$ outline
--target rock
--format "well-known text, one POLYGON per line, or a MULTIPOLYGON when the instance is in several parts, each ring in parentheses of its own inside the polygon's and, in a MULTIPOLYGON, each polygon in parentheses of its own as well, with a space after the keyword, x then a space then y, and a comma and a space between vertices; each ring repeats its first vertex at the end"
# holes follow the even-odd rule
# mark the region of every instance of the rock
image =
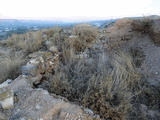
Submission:
POLYGON ((54 46, 51 46, 49 49, 50 51, 54 53, 58 53, 58 49, 54 46))
POLYGON ((12 80, 10 79, 7 80, 1 84, 0 83, 0 88, 2 88, 6 87, 10 84, 12 80))
POLYGON ((30 64, 32 63, 28 63, 24 66, 22 66, 21 71, 22 71, 22 75, 25 75, 35 77, 37 75, 38 65, 30 64))
POLYGON ((27 76, 23 75, 21 75, 17 78, 10 84, 9 83, 9 87, 8 85, 9 89, 14 90, 12 91, 16 92, 23 88, 24 90, 24 88, 28 88, 32 87, 32 83, 33 85, 32 81, 29 80, 27 76))
POLYGON ((32 58, 29 62, 28 64, 34 65, 39 67, 37 69, 38 74, 41 74, 47 72, 51 72, 51 74, 53 70, 58 66, 59 62, 59 56, 58 52, 53 53, 55 54, 51 53, 56 50, 56 49, 57 48, 52 48, 52 52, 39 52, 41 53, 37 52, 29 56, 32 56, 32 58), (39 55, 36 55, 37 54, 39 55))
MULTIPOLYGON (((57 97, 54 97, 49 94, 48 91, 41 89, 33 89, 31 85, 30 84, 30 79, 26 76, 21 75, 10 84, 9 83, 8 89, 12 90, 15 93, 18 100, 16 102, 13 108, 9 111, 9 116, 7 117, 11 120, 56 120, 93 120, 91 115, 90 115, 83 110, 80 106, 73 104, 69 102, 64 101, 64 100, 57 97)), ((7 111, 4 113, 8 115, 7 111)), ((99 120, 101 119, 96 119, 99 120)))
POLYGON ((0 120, 8 120, 8 117, 4 114, 1 112, 0 113, 0 120))
POLYGON ((14 95, 13 91, 7 88, 8 87, 2 87, 4 88, 0 88, 0 103, 3 109, 9 109, 13 107, 14 105, 14 95))
POLYGON ((32 80, 32 84, 35 84, 36 85, 40 83, 42 78, 42 76, 43 75, 39 74, 35 77, 31 77, 29 78, 31 82, 32 80))
POLYGON ((53 42, 52 42, 48 40, 45 41, 45 46, 47 46, 48 50, 51 46, 52 44, 53 46, 53 42))
POLYGON ((52 48, 52 52, 47 52, 43 51, 42 53, 42 51, 33 53, 28 56, 31 58, 29 62, 24 66, 21 68, 22 74, 23 75, 28 76, 30 79, 32 83, 38 84, 43 76, 46 74, 50 73, 53 74, 55 70, 59 63, 59 56, 58 52, 55 52, 56 50, 56 48, 52 48), (53 52, 54 51, 54 54, 53 52))
POLYGON ((155 75, 158 75, 160 73, 156 72, 155 71, 155 75))

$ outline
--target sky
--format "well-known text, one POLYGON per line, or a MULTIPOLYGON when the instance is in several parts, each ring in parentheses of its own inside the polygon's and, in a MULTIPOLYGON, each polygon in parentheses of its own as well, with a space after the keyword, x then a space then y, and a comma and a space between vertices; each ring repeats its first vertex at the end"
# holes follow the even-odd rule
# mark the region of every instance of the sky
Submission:
POLYGON ((0 19, 6 18, 27 19, 58 19, 56 20, 64 19, 69 20, 84 19, 100 19, 113 18, 126 17, 139 16, 156 15, 160 15, 160 0, 0 0, 0 19))

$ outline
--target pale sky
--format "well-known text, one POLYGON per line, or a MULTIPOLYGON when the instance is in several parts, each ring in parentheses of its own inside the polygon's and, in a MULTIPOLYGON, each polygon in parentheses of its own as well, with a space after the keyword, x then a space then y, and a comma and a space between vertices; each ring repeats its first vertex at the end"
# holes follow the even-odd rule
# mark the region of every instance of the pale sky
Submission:
POLYGON ((65 18, 72 19, 76 19, 103 18, 115 18, 120 17, 137 16, 158 15, 160 15, 160 0, 0 0, 0 18, 22 18, 35 19, 39 18, 46 19, 50 19, 54 18, 61 19, 65 18))

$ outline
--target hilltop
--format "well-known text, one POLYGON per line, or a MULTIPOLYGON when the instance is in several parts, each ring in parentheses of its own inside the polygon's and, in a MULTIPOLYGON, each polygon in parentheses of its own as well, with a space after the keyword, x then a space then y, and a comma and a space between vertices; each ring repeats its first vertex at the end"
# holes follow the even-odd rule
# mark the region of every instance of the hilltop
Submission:
POLYGON ((160 18, 151 16, 153 17, 135 18, 125 18, 113 21, 109 24, 104 22, 100 27, 90 24, 78 24, 67 27, 55 27, 47 29, 43 29, 36 31, 30 31, 23 34, 13 34, 6 40, 0 41, 0 80, 1 84, 0 101, 1 105, 0 112, 0 119, 7 120, 7 119, 14 120, 71 120, 69 119, 78 120, 76 119, 85 120, 158 120, 160 117, 160 63, 160 18))

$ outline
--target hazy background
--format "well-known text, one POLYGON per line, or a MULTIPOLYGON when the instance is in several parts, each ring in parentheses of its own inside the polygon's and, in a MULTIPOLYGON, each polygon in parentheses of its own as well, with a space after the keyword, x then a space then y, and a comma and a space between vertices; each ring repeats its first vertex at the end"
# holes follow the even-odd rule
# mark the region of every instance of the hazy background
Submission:
POLYGON ((127 17, 149 15, 160 15, 160 0, 0 0, 0 17, 1 19, 8 18, 29 19, 49 19, 66 20, 70 20, 68 21, 74 20, 99 19, 114 18, 123 17, 127 17))

